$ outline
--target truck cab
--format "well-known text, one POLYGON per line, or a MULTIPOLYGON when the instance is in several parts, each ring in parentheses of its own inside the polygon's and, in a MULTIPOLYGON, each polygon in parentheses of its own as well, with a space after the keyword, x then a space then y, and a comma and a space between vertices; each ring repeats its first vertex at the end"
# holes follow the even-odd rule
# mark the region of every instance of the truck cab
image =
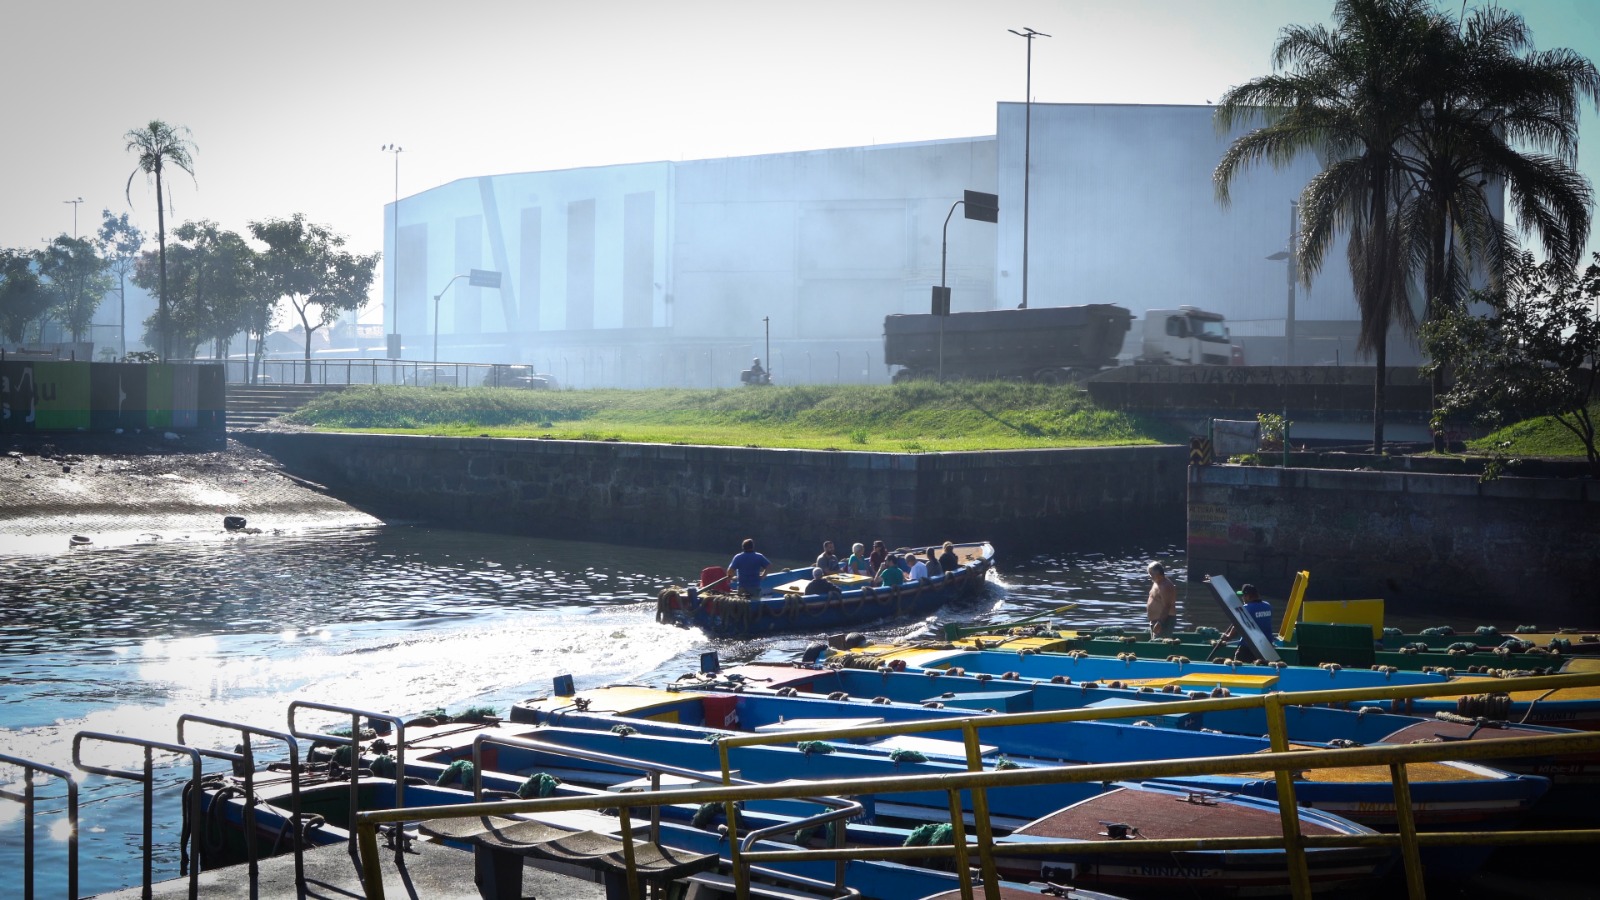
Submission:
POLYGON ((1146 312, 1143 321, 1143 341, 1136 363, 1144 364, 1199 365, 1243 365, 1242 350, 1232 342, 1224 316, 1191 306, 1181 306, 1175 309, 1153 309, 1146 312))

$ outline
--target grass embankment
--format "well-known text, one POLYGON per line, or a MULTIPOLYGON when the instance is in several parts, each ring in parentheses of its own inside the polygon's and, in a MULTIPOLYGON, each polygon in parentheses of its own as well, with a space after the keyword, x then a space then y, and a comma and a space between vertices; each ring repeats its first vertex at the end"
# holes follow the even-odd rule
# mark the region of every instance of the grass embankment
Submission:
POLYGON ((457 436, 538 437, 557 439, 904 452, 922 452, 1128 445, 1183 442, 1187 437, 1172 425, 1126 413, 1099 409, 1078 389, 1007 383, 921 383, 883 386, 783 386, 713 390, 595 390, 550 392, 483 388, 356 387, 324 395, 285 419, 323 429, 457 436))
MULTIPOLYGON (((1587 457, 1584 445, 1576 434, 1549 416, 1526 420, 1504 427, 1483 438, 1468 442, 1469 451, 1527 457, 1587 457)), ((1589 417, 1600 423, 1600 402, 1589 406, 1589 417)))

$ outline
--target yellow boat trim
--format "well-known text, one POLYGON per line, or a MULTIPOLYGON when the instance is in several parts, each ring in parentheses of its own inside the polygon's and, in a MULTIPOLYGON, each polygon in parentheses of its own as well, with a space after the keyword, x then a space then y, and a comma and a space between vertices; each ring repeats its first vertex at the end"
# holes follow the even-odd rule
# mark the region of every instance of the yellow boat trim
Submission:
MULTIPOLYGON (((1305 770, 1295 780, 1328 783, 1389 783, 1392 779, 1388 766, 1355 766, 1305 770)), ((1430 782, 1488 780, 1494 777, 1477 770, 1440 763, 1410 763, 1406 767, 1407 780, 1411 782, 1430 782)), ((1265 780, 1275 778, 1275 773, 1268 771, 1243 773, 1247 776, 1265 780)), ((1289 750, 1316 750, 1325 748, 1306 745, 1291 744, 1289 750)), ((1267 754, 1273 751, 1259 751, 1267 754)))
POLYGON ((1057 637, 1041 636, 1014 636, 1003 634, 979 635, 969 636, 953 642, 958 647, 965 649, 977 649, 977 642, 981 642, 984 649, 1028 650, 1035 652, 1065 652, 1072 649, 1071 641, 1078 636, 1076 632, 1060 632, 1057 637))
POLYGON ((1157 688, 1172 685, 1180 687, 1213 687, 1217 686, 1245 688, 1257 690, 1266 690, 1275 686, 1279 680, 1278 675, 1219 674, 1190 673, 1178 677, 1128 680, 1123 683, 1132 686, 1148 686, 1157 688))
POLYGON ((1301 617, 1301 608, 1309 578, 1309 570, 1302 570, 1296 574, 1281 623, 1279 636, 1282 641, 1287 642, 1291 640, 1297 623, 1301 617))

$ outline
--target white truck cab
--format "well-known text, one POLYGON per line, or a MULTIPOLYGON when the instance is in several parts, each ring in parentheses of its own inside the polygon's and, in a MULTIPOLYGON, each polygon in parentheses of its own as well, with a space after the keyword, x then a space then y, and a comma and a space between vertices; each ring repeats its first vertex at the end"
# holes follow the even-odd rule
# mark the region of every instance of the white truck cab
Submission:
POLYGON ((1206 311, 1192 306, 1181 306, 1175 309, 1151 309, 1144 314, 1142 343, 1136 362, 1140 364, 1199 365, 1243 365, 1242 349, 1233 343, 1223 315, 1206 311))

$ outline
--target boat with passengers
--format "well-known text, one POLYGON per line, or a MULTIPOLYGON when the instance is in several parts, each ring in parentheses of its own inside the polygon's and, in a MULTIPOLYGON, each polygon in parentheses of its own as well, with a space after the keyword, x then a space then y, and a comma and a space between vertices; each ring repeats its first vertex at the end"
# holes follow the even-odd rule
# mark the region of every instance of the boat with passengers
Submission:
MULTIPOLYGON (((927 616, 948 603, 977 597, 986 587, 986 575, 994 565, 994 547, 988 542, 955 544, 952 548, 960 564, 949 571, 900 584, 874 585, 868 576, 842 572, 824 573, 823 583, 814 593, 806 590, 815 580, 813 566, 766 573, 755 592, 746 592, 733 575, 719 566, 704 569, 697 585, 665 587, 658 595, 656 620, 683 628, 698 629, 713 638, 744 638, 783 633, 815 633, 855 628, 874 621, 927 616)), ((938 556, 942 545, 894 551, 938 556)))

